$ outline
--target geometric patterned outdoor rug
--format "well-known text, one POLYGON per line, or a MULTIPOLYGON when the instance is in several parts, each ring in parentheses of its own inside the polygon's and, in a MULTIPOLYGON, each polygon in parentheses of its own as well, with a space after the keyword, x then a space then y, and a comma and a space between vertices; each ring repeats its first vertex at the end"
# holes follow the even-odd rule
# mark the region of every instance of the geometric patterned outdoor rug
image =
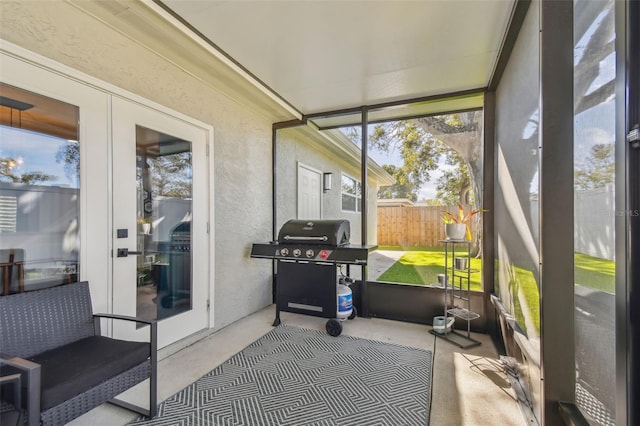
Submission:
POLYGON ((252 344, 195 382, 160 404, 158 416, 151 420, 139 419, 131 425, 200 425, 204 426, 233 425, 259 426, 264 425, 391 425, 428 425, 430 407, 432 355, 430 351, 347 336, 332 337, 323 332, 290 326, 280 325, 252 344))

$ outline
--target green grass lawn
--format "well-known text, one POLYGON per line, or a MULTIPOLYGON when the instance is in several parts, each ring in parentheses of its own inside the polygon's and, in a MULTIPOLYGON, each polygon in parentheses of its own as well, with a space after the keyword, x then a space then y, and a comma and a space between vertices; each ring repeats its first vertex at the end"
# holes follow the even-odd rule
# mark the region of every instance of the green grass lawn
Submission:
POLYGON ((574 281, 576 285, 580 285, 601 291, 613 294, 615 293, 615 262, 608 260, 594 257, 579 253, 575 253, 575 260, 574 281))
MULTIPOLYGON (((415 247, 379 246, 379 250, 397 250, 406 252, 401 258, 377 279, 381 281, 424 285, 437 284, 437 274, 444 273, 444 247, 415 247)), ((579 253, 575 253, 575 284, 613 294, 615 290, 615 262, 586 255, 579 253)), ((539 296, 538 285, 532 272, 512 265, 510 269, 511 280, 509 284, 510 292, 514 295, 521 292, 524 300, 516 297, 513 301, 516 320, 520 325, 525 325, 523 307, 520 305, 521 301, 527 304, 527 309, 530 313, 532 322, 538 334, 540 329, 539 318, 539 296)), ((475 272, 471 273, 470 290, 482 291, 481 280, 482 259, 471 259, 471 268, 475 272)), ((460 257, 466 256, 465 252, 457 251, 455 256, 460 257)))
MULTIPOLYGON (((443 273, 444 263, 444 247, 412 247, 390 246, 379 246, 378 250, 387 250, 406 251, 406 254, 379 278, 382 281, 410 283, 423 285, 437 283, 437 274, 443 273)), ((580 285, 604 292, 615 293, 615 262, 575 252, 575 275, 574 280, 576 285, 580 285)), ((480 282, 480 273, 482 265, 482 259, 472 259, 471 264, 472 269, 479 270, 471 275, 472 289, 481 291, 480 282)), ((464 255, 464 251, 459 254, 464 255)))
MULTIPOLYGON (((401 250, 406 252, 401 258, 377 279, 380 281, 415 284, 422 285, 426 285, 437 284, 437 275, 444 272, 445 253, 443 247, 414 247, 406 248, 398 247, 380 246, 379 250, 401 250)), ((471 265, 472 272, 470 282, 470 290, 482 291, 481 282, 481 277, 482 259, 472 259, 471 258, 471 265)), ((456 257, 466 257, 467 253, 464 251, 456 251, 456 257)), ((449 264, 452 262, 450 253, 449 264)))
POLYGON ((509 273, 510 279, 508 285, 512 297, 513 309, 512 313, 515 317, 517 322, 525 331, 530 336, 540 336, 540 306, 539 291, 537 282, 532 271, 512 265, 509 268, 509 273), (529 311, 530 322, 525 321, 525 311, 529 311), (529 329, 528 324, 532 324, 535 329, 535 333, 529 329), (526 303, 526 307, 522 307, 522 303, 526 303), (524 296, 521 299, 520 295, 524 296))
MULTIPOLYGON (((613 294, 615 291, 615 262, 604 259, 597 258, 579 253, 575 253, 574 260, 574 281, 575 285, 581 285, 596 290, 613 294)), ((540 314, 539 293, 538 286, 532 272, 518 267, 512 266, 512 273, 513 275, 509 284, 512 296, 520 290, 524 296, 524 300, 531 315, 531 319, 538 335, 540 331, 540 314)), ((520 298, 514 298, 514 313, 517 323, 526 328, 523 311, 520 298)))

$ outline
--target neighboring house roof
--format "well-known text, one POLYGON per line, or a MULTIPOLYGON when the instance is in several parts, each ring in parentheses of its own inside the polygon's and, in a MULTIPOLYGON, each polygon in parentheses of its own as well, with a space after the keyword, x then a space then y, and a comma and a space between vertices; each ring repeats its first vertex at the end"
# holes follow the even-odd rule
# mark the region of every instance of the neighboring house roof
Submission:
POLYGON ((377 202, 378 207, 410 207, 415 206, 415 203, 409 199, 405 198, 394 198, 392 199, 378 199, 377 202))

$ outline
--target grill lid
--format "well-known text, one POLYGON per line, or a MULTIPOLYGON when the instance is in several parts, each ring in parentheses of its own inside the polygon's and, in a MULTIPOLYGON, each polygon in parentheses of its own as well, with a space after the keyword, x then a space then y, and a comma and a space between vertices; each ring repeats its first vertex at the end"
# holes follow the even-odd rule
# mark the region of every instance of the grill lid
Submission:
POLYGON ((348 220, 318 220, 314 221, 306 220, 297 220, 293 219, 288 221, 281 227, 278 237, 278 242, 282 244, 292 244, 296 243, 313 244, 319 244, 331 246, 341 246, 349 244, 350 232, 350 224, 348 220))

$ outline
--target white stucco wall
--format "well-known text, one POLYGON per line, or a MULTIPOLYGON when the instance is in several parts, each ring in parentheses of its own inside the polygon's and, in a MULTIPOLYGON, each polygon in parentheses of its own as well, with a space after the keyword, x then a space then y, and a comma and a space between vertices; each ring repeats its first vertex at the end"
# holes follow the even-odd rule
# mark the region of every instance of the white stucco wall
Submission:
POLYGON ((179 65, 179 57, 174 63, 66 2, 41 1, 7 2, 0 3, 0 37, 27 49, 213 126, 214 134, 215 223, 213 227, 212 243, 215 247, 215 276, 213 305, 215 328, 220 328, 271 303, 271 263, 249 258, 251 242, 266 241, 271 238, 271 119, 262 117, 222 92, 224 87, 217 88, 188 72, 179 65))

